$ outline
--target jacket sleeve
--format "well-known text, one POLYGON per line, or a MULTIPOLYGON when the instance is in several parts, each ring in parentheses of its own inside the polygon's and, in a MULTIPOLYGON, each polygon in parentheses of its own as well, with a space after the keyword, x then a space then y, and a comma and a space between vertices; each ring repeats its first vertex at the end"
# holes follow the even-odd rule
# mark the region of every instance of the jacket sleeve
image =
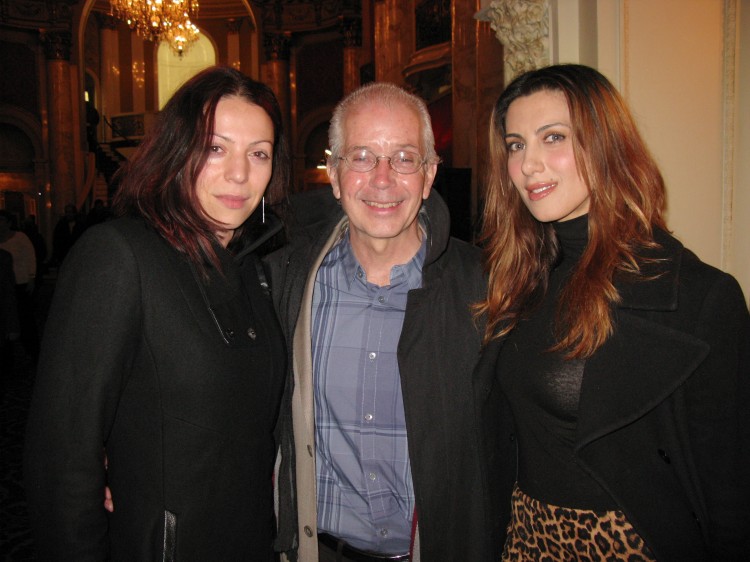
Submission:
POLYGON ((104 560, 108 557, 107 514, 103 508, 104 488, 106 481, 104 458, 107 438, 115 417, 120 391, 125 382, 140 341, 142 307, 139 275, 136 260, 128 243, 114 228, 105 225, 90 230, 80 239, 67 257, 58 279, 45 333, 28 421, 24 462, 26 489, 32 526, 41 560, 104 560))
POLYGON ((274 542, 274 549, 281 554, 281 560, 296 561, 297 536, 297 511, 296 502, 294 445, 292 411, 292 397, 294 385, 292 368, 291 343, 293 332, 293 324, 288 312, 290 288, 286 285, 289 260, 289 247, 287 246, 272 253, 264 258, 264 264, 269 281, 273 303, 287 343, 288 357, 285 389, 283 394, 278 418, 274 433, 277 446, 277 462, 274 473, 277 525, 277 535, 274 542))
POLYGON ((710 344, 710 352, 694 377, 687 382, 688 420, 697 469, 709 520, 700 522, 703 526, 707 525, 713 560, 744 560, 750 550, 750 481, 748 474, 750 463, 750 316, 740 288, 736 281, 728 275, 722 275, 708 292, 702 304, 696 328, 697 335, 710 344))

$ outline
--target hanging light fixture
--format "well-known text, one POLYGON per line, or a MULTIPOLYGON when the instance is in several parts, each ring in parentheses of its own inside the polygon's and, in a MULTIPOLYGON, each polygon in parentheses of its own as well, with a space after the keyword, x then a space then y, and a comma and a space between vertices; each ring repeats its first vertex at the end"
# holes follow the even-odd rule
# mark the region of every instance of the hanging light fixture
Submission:
POLYGON ((110 0, 113 15, 127 23, 129 28, 145 39, 156 42, 166 40, 176 54, 182 55, 188 46, 198 38, 199 30, 190 20, 196 18, 199 6, 198 0, 110 0))
POLYGON ((181 57, 190 44, 198 39, 199 30, 188 17, 185 20, 176 24, 172 24, 164 34, 162 40, 166 41, 174 53, 181 57))

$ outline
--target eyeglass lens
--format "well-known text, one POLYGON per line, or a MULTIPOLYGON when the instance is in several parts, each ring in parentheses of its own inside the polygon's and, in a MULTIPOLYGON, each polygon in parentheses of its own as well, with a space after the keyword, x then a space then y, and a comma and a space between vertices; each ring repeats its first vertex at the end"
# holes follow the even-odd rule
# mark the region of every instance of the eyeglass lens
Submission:
POLYGON ((421 167, 423 162, 422 157, 417 153, 409 151, 398 151, 389 156, 378 156, 368 149, 356 149, 349 152, 346 156, 342 158, 352 170, 362 172, 370 171, 376 167, 380 158, 388 159, 390 167, 399 173, 406 174, 416 173, 421 167))

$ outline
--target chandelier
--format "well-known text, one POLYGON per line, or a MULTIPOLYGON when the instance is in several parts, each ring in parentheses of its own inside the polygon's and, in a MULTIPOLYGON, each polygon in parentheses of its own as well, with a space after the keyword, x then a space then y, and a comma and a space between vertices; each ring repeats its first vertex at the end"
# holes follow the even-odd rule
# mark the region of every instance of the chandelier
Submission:
POLYGON ((162 37, 168 44, 174 53, 181 57, 188 46, 198 39, 199 29, 187 17, 184 21, 171 25, 162 37))
POLYGON ((154 42, 167 41, 172 51, 181 56, 190 44, 198 39, 199 30, 191 21, 197 14, 199 5, 198 0, 110 0, 112 11, 117 18, 127 22, 130 28, 143 38, 154 42))

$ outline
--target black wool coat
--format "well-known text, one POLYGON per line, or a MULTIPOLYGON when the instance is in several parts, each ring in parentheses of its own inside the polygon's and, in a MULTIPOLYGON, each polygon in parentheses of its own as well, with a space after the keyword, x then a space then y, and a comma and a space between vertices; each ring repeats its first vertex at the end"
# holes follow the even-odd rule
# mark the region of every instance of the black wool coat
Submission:
POLYGON ((25 480, 33 528, 41 560, 71 561, 111 560, 250 561, 271 560, 273 535, 272 475, 275 446, 272 433, 283 385, 285 348, 271 302, 260 288, 256 269, 249 257, 238 262, 218 247, 225 275, 209 270, 209 280, 199 282, 188 262, 139 219, 119 219, 91 228, 74 246, 61 270, 47 324, 29 418, 25 457, 25 480), (102 508, 105 482, 111 487, 116 511, 110 515, 102 508))
MULTIPOLYGON (((646 274, 662 274, 657 279, 618 285, 622 300, 615 312, 615 334, 586 362, 583 375, 575 447, 575 460, 608 492, 660 562, 746 561, 750 550, 750 316, 739 285, 732 277, 702 262, 668 233, 657 231, 656 240, 662 247, 653 256, 664 261, 643 266, 646 274)), ((511 410, 497 380, 503 373, 495 364, 503 343, 501 339, 487 346, 473 377, 479 422, 482 428, 484 461, 496 515, 494 531, 503 539, 510 516, 510 494, 516 475, 516 446, 511 410)))

